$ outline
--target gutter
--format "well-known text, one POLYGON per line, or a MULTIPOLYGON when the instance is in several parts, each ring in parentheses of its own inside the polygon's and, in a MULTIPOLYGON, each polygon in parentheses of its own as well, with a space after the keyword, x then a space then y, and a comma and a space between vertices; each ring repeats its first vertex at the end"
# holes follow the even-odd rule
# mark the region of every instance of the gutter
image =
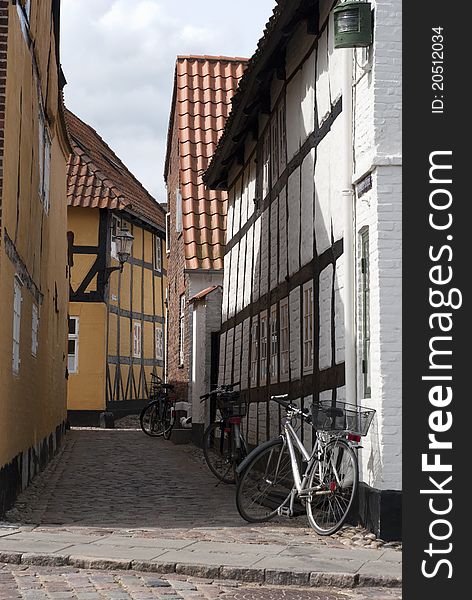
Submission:
POLYGON ((341 50, 343 54, 342 68, 343 76, 342 92, 344 140, 342 156, 342 189, 344 225, 345 288, 344 309, 345 333, 345 369, 346 403, 357 404, 356 359, 355 276, 355 248, 354 225, 355 210, 354 203, 355 197, 352 183, 353 163, 353 139, 352 122, 353 112, 352 107, 353 51, 349 47, 341 50))

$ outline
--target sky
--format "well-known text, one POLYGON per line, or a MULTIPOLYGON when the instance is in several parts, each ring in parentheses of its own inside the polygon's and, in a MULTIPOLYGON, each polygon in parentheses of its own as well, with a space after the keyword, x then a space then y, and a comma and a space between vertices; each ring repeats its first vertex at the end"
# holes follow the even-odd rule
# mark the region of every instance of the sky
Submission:
POLYGON ((65 98, 67 107, 95 129, 146 188, 160 202, 167 202, 163 177, 166 142, 176 54, 201 54, 251 57, 275 5, 275 0, 62 0, 61 41, 61 60, 66 79, 65 98))

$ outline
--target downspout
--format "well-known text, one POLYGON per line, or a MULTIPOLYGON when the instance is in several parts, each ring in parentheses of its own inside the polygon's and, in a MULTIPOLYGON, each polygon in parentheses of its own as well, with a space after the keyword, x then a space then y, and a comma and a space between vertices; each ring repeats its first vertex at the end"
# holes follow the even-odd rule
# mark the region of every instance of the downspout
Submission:
POLYGON ((343 55, 342 112, 343 115, 344 143, 342 157, 342 189, 344 225, 345 294, 344 309, 345 333, 345 369, 346 403, 357 404, 356 361, 356 331, 355 308, 355 258, 354 235, 354 196, 352 182, 353 165, 352 90, 353 66, 353 52, 351 48, 343 48, 343 55))

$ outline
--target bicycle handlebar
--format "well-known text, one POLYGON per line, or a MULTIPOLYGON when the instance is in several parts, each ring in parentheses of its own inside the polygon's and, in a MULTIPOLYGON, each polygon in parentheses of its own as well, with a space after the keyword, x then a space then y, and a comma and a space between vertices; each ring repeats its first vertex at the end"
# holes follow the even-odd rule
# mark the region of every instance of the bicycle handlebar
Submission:
POLYGON ((283 395, 277 395, 271 396, 271 400, 273 400, 286 409, 298 415, 300 415, 308 422, 310 422, 312 418, 311 414, 307 411, 302 410, 295 405, 283 399, 288 398, 288 394, 283 395))
POLYGON ((214 395, 217 395, 225 392, 232 391, 233 388, 240 385, 240 381, 229 384, 224 384, 213 390, 201 396, 200 397, 201 402, 202 402, 214 395))

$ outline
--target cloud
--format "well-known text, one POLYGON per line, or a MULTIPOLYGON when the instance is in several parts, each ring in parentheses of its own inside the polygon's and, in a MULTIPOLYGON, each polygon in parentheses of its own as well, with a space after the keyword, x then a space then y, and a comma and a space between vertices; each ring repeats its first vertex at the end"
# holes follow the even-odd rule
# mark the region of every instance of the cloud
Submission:
POLYGON ((71 110, 94 127, 149 191, 161 202, 167 201, 163 177, 166 140, 176 54, 204 54, 251 55, 274 5, 274 0, 240 0, 239 4, 230 0, 117 0, 63 0, 61 42, 62 61, 68 84, 65 91, 66 102, 71 110))

